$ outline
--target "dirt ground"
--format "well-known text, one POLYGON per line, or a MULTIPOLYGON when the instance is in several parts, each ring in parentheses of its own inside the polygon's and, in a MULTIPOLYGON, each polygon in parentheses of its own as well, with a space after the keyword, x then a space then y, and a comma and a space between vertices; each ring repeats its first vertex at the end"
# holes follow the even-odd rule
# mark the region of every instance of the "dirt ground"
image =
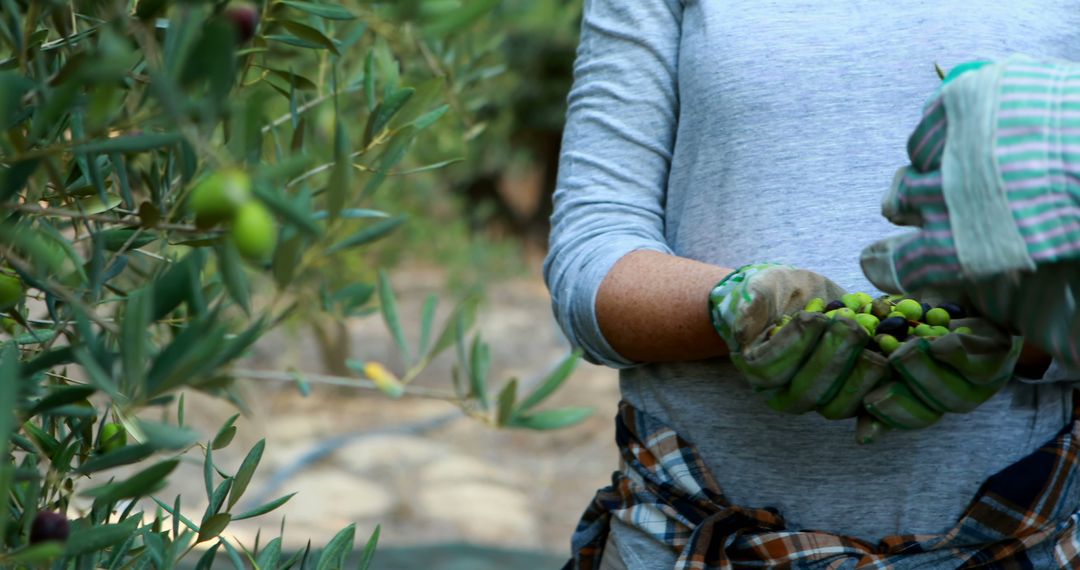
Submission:
MULTIPOLYGON (((254 505, 252 501, 299 493, 272 515, 230 524, 231 533, 249 546, 261 526, 263 542, 276 534, 285 516, 285 548, 302 548, 309 538, 318 547, 345 525, 356 523, 358 545, 380 524, 380 545, 399 547, 461 542, 495 547, 566 554, 573 526, 597 488, 606 485, 617 462, 612 421, 618 399, 616 372, 582 362, 561 390, 546 406, 592 406, 597 412, 581 425, 554 432, 499 431, 457 414, 455 405, 438 400, 408 397, 396 401, 362 389, 314 384, 306 398, 290 383, 268 380, 246 380, 242 387, 254 413, 240 420, 237 438, 228 448, 215 453, 215 461, 227 472, 236 470, 250 446, 265 437, 267 446, 258 471, 236 513, 254 505), (301 459, 321 447, 333 449, 310 463, 301 459)), ((492 348, 492 380, 496 387, 513 375, 531 387, 570 351, 551 315, 549 298, 536 270, 533 276, 490 286, 476 325, 492 348)), ((277 333, 261 342, 246 367, 275 370, 292 366, 308 372, 321 372, 322 364, 310 335, 289 336, 277 333)), ((350 322, 350 357, 399 365, 382 320, 376 315, 350 322)), ((433 270, 396 271, 394 279, 404 323, 417 323, 425 294, 438 290, 442 277, 433 270)), ((172 476, 172 487, 158 496, 170 498, 182 492, 185 513, 197 520, 206 504, 201 468, 195 457, 172 476)), ((223 403, 188 395, 188 421, 210 437, 235 410, 223 403)), ((438 359, 417 382, 425 386, 450 390, 449 356, 438 359)), ((438 315, 447 314, 451 299, 445 299, 438 315)))

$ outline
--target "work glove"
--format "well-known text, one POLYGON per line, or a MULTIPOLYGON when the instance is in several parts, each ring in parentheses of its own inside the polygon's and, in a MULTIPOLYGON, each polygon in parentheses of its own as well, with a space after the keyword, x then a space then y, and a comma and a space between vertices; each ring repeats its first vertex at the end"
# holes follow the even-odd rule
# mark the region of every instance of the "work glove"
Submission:
MULTIPOLYGON (((763 393, 770 408, 790 413, 816 412, 830 420, 858 417, 856 439, 867 444, 889 429, 920 429, 932 425, 945 413, 968 413, 1007 384, 1020 349, 1020 342, 984 319, 950 319, 949 327, 958 333, 918 338, 886 348, 887 357, 871 338, 870 330, 855 320, 853 309, 869 301, 869 296, 844 309, 827 314, 820 311, 823 299, 843 299, 850 304, 850 297, 838 285, 813 272, 775 264, 758 264, 740 268, 720 282, 710 293, 710 308, 714 326, 729 348, 732 360, 754 390, 763 393), (816 296, 819 307, 807 307, 816 296)), ((915 303, 919 314, 912 317, 922 318, 922 305, 915 303)), ((907 330, 895 335, 906 341, 907 330)))
POLYGON ((816 410, 827 418, 838 419, 857 416, 861 409, 861 400, 888 371, 885 356, 864 349, 870 341, 870 334, 855 321, 804 309, 812 299, 840 299, 845 291, 832 281, 812 271, 776 264, 756 264, 742 267, 729 275, 711 291, 709 302, 714 327, 728 346, 733 363, 742 372, 752 389, 763 394, 769 406, 776 410, 791 413, 804 413, 816 410))
POLYGON ((890 428, 907 430, 925 428, 937 422, 946 413, 966 413, 972 411, 1002 389, 1010 381, 1023 344, 1020 338, 1011 335, 988 320, 979 318, 962 318, 949 321, 951 333, 939 336, 921 337, 905 341, 888 356, 891 379, 866 395, 862 403, 870 414, 890 428))
POLYGON ((1080 106, 1075 102, 1080 89, 1080 64, 1015 56, 998 63, 972 62, 953 69, 929 102, 906 147, 911 164, 898 170, 881 211, 892 223, 918 227, 919 231, 876 242, 863 251, 861 262, 866 277, 883 292, 900 293, 930 288, 962 288, 979 313, 1052 355, 1064 370, 1080 371, 1080 151, 1080 106))

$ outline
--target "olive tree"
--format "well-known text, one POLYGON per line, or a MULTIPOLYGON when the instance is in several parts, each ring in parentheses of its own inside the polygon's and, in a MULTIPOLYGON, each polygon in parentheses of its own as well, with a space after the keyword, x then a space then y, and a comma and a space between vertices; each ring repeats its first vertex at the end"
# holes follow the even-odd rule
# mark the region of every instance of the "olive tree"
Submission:
MULTIPOLYGON (((267 515, 290 499, 289 494, 242 512, 236 508, 261 460, 264 442, 252 446, 237 471, 223 470, 213 453, 231 445, 236 415, 210 435, 186 425, 183 393, 193 389, 243 406, 231 368, 263 335, 314 306, 341 319, 377 310, 408 367, 396 372, 381 362, 351 362, 356 377, 397 398, 436 355, 456 348, 455 401, 466 413, 498 426, 548 430, 578 422, 590 412, 580 409, 536 410, 570 373, 576 359, 570 357, 523 398, 512 379, 491 397, 487 385, 490 349, 470 330, 476 303, 466 299, 441 323, 435 323, 435 298, 426 303, 417 346, 407 343, 387 268, 373 267, 371 282, 331 280, 325 267, 373 247, 407 220, 372 206, 372 197, 389 182, 406 191, 408 174, 440 168, 447 160, 415 164, 412 145, 452 112, 453 83, 444 72, 412 85, 401 72, 395 46, 404 34, 439 49, 491 11, 494 1, 418 1, 393 6, 285 0, 252 3, 150 0, 0 1, 0 308, 3 312, 0 363, 0 485, 0 567, 167 568, 187 556, 198 556, 197 568, 210 568, 222 556, 238 568, 340 567, 353 548, 355 528, 344 528, 324 546, 284 559, 279 536, 261 544, 243 544, 222 535, 231 521, 267 515), (157 496, 180 461, 193 454, 202 461, 207 507, 199 514, 184 510, 184 497, 157 496)), ((378 531, 366 541, 360 568, 369 566, 378 531)))

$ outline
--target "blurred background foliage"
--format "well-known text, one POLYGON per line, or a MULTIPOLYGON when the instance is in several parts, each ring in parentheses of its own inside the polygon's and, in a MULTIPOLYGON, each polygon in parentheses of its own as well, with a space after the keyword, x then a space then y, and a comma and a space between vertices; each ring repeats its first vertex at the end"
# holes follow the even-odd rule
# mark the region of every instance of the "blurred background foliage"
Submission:
MULTIPOLYGON (((239 567, 339 567, 352 551, 356 528, 345 527, 321 549, 283 560, 280 540, 234 545, 221 534, 231 521, 266 515, 289 500, 289 494, 242 512, 234 510, 260 462, 265 442, 254 444, 236 471, 223 470, 212 457, 235 439, 234 415, 209 438, 185 425, 183 389, 197 390, 246 407, 234 389, 233 366, 266 332, 286 322, 309 324, 333 347, 346 319, 380 313, 399 352, 396 371, 378 362, 350 361, 347 352, 324 350, 327 367, 397 399, 437 354, 455 348, 454 389, 444 396, 467 414, 492 425, 544 431, 578 423, 591 413, 586 408, 535 410, 569 375, 577 359, 570 357, 527 392, 511 378, 494 395, 488 386, 490 349, 471 328, 477 301, 469 294, 442 322, 436 323, 437 295, 427 298, 420 323, 401 323, 389 270, 404 262, 430 262, 449 271, 459 291, 472 292, 513 267, 506 252, 542 248, 579 4, 484 0, 417 0, 393 3, 284 0, 249 2, 141 0, 0 0, 0 299, 5 314, 0 361, 0 493, 0 565, 52 565, 58 568, 170 566, 205 542, 198 567, 210 567, 218 553, 239 567), (207 506, 201 515, 183 516, 182 498, 156 498, 170 472, 193 454, 203 466, 207 506), (406 329, 419 331, 419 341, 407 340, 406 329)), ((359 568, 367 568, 378 532, 360 555, 359 568)), ((304 385, 302 370, 282 375, 304 385)))
MULTIPOLYGON (((415 82, 442 77, 451 111, 414 150, 419 164, 452 158, 460 161, 411 183, 413 192, 384 192, 377 200, 388 208, 416 214, 419 221, 407 229, 398 246, 385 251, 389 261, 407 258, 441 265, 449 271, 450 286, 458 291, 479 287, 489 280, 519 274, 529 268, 521 260, 536 260, 546 246, 551 192, 554 186, 567 95, 572 78, 572 64, 580 26, 581 0, 504 0, 495 4, 489 16, 441 42, 427 42, 393 30, 388 38, 402 58, 402 74, 415 82)), ((400 18, 421 14, 430 3, 415 1, 397 3, 400 18)))

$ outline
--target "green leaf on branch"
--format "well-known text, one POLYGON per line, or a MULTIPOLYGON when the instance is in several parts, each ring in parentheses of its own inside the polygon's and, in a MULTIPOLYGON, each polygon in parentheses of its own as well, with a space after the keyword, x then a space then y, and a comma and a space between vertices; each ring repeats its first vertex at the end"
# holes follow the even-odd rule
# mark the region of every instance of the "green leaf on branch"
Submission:
POLYGON ((292 85, 301 91, 319 91, 319 86, 309 79, 291 71, 287 71, 283 69, 276 69, 268 67, 267 70, 284 81, 286 85, 292 85))
POLYGON ((578 424, 591 416, 593 412, 592 408, 569 407, 558 409, 541 411, 525 415, 518 415, 511 417, 507 424, 508 426, 541 431, 546 430, 553 430, 567 427, 578 424))
POLYGON ((193 321, 155 358, 146 378, 146 395, 153 397, 170 391, 185 384, 197 385, 197 380, 205 378, 217 365, 226 346, 225 340, 226 330, 215 313, 193 321))
POLYGON ((139 526, 140 518, 132 517, 119 523, 113 524, 104 524, 85 527, 74 527, 65 543, 64 555, 72 557, 89 553, 102 551, 123 541, 131 536, 139 526))
MULTIPOLYGON (((51 409, 85 400, 97 390, 91 386, 64 386, 51 388, 48 394, 40 400, 27 413, 28 418, 51 409)), ((0 362, 0 382, 8 380, 2 375, 9 372, 4 368, 8 363, 0 362)), ((0 438, 4 435, 2 419, 0 421, 0 438)), ((0 398, 0 401, 14 401, 14 396, 9 400, 0 398)), ((0 361, 4 361, 7 355, 0 356, 0 361)), ((4 386, 0 384, 0 392, 4 392, 4 386)), ((17 367, 14 371, 17 376, 17 367)))
POLYGON ((575 350, 572 354, 567 357, 546 377, 541 382, 519 405, 519 411, 524 412, 534 407, 546 399, 560 387, 570 375, 576 367, 580 360, 581 354, 580 350, 575 350))
MULTIPOLYGON (((183 515, 178 507, 171 507, 155 497, 152 499, 178 523, 183 523, 188 528, 193 531, 198 531, 199 527, 192 521, 183 515)), ((179 503, 180 495, 177 495, 177 506, 179 503)))
POLYGON ((96 196, 89 197, 78 200, 75 204, 78 210, 83 213, 89 215, 94 215, 102 213, 117 207, 122 203, 122 199, 118 196, 109 195, 105 201, 102 201, 100 197, 96 196))
POLYGON ((320 218, 310 212, 301 200, 293 200, 282 194, 258 186, 255 191, 256 196, 273 212, 280 216, 297 229, 312 237, 318 237, 322 232, 320 228, 314 221, 320 218))
POLYGON ((487 379, 490 366, 490 347, 482 341, 478 333, 474 338, 471 346, 468 369, 470 381, 470 397, 476 398, 484 409, 488 408, 487 395, 487 379))
POLYGON ((356 17, 340 5, 334 4, 325 4, 293 0, 280 0, 280 4, 314 15, 327 19, 334 20, 351 20, 356 17))
POLYGON ((121 351, 123 367, 123 379, 125 387, 129 392, 133 387, 141 385, 145 374, 147 358, 147 347, 148 343, 147 332, 151 322, 151 312, 153 308, 153 291, 143 288, 129 293, 124 314, 121 323, 121 351))
POLYGON ((243 495, 261 459, 265 445, 265 438, 256 443, 249 451, 237 472, 235 476, 235 480, 229 497, 228 508, 231 509, 243 495))
POLYGON ((81 465, 76 471, 77 473, 88 474, 120 466, 132 464, 142 461, 156 452, 156 448, 149 444, 140 444, 136 445, 128 445, 101 455, 95 456, 81 465))
POLYGON ((374 112, 377 106, 377 99, 375 79, 374 51, 370 51, 367 55, 365 61, 364 84, 364 95, 367 106, 370 112, 374 112))
POLYGON ((394 116, 408 101, 413 96, 415 89, 410 87, 406 87, 398 90, 385 99, 376 107, 369 117, 364 133, 363 144, 365 147, 369 145, 376 135, 378 135, 389 123, 394 116))
POLYGON ((122 499, 139 497, 153 493, 164 486, 166 477, 172 472, 179 463, 178 458, 158 463, 143 470, 123 481, 115 483, 110 483, 84 491, 83 495, 93 497, 105 505, 122 499))
MULTIPOLYGON (((223 541, 219 541, 206 551, 199 559, 195 568, 195 570, 213 570, 217 552, 223 541)), ((243 566, 240 570, 245 570, 243 566)))
POLYGON ((240 514, 233 517, 233 520, 240 520, 257 517, 272 511, 276 509, 284 504, 293 497, 297 493, 292 493, 278 498, 263 505, 240 514))
POLYGON ((500 392, 497 401, 495 424, 499 426, 505 425, 514 412, 514 405, 516 398, 518 382, 516 378, 509 381, 500 392))
POLYGON ((274 569, 278 568, 278 563, 281 553, 281 537, 276 537, 269 542, 259 554, 256 560, 256 567, 262 569, 274 569))
POLYGON ((219 513, 212 516, 204 522, 200 527, 198 537, 195 543, 200 543, 217 537, 227 527, 231 520, 231 516, 227 513, 219 513))
POLYGON ((336 570, 342 568, 345 560, 352 551, 355 535, 355 524, 351 524, 338 532, 328 543, 321 553, 315 570, 336 570))
POLYGON ((479 303, 479 299, 473 295, 463 300, 456 306, 446 322, 435 344, 428 355, 428 358, 433 358, 457 342, 462 334, 471 328, 475 319, 476 313, 479 303))
POLYGON ((159 236, 152 232, 143 229, 133 228, 117 228, 102 231, 98 235, 103 241, 106 250, 115 252, 125 248, 129 250, 134 250, 145 246, 159 239, 159 236))
POLYGON ((84 154, 133 153, 144 152, 173 145, 180 141, 182 137, 180 133, 172 132, 155 133, 121 136, 73 145, 70 150, 75 154, 84 154))
POLYGON ((24 187, 38 165, 42 161, 32 158, 27 160, 14 161, 8 166, 4 167, 0 167, 0 203, 6 202, 17 195, 24 187))
POLYGON ((295 36, 303 40, 327 49, 336 55, 341 55, 337 45, 334 41, 318 30, 312 27, 293 20, 279 20, 278 22, 295 36))
POLYGON ((233 240, 229 239, 223 239, 216 246, 218 265, 226 289, 233 300, 243 309, 246 314, 250 314, 250 285, 244 269, 243 260, 233 240))
POLYGON ((368 302, 371 298, 375 291, 375 287, 370 284, 362 282, 357 282, 349 285, 336 292, 331 296, 331 300, 340 306, 342 313, 349 315, 355 310, 368 302))
POLYGON ((381 525, 377 525, 369 539, 361 555, 360 561, 358 566, 358 570, 369 570, 369 568, 373 559, 380 533, 381 525))
POLYGON ((346 249, 361 246, 378 240, 389 235, 391 233, 407 220, 406 216, 400 215, 388 219, 382 220, 364 228, 336 243, 328 247, 326 251, 328 255, 336 253, 346 249))
MULTIPOLYGON (((266 40, 309 49, 320 50, 325 48, 321 44, 309 41, 290 34, 270 34, 263 36, 266 40)), ((283 96, 288 97, 287 91, 276 86, 274 86, 283 96)))
POLYGON ((64 544, 59 541, 48 541, 24 547, 0 558, 0 562, 12 564, 16 567, 23 565, 31 566, 32 567, 41 565, 51 561, 64 553, 64 544))
POLYGON ((211 495, 203 517, 204 524, 208 520, 219 513, 224 502, 235 482, 235 478, 225 478, 218 486, 211 495))
POLYGON ((401 161, 417 133, 417 129, 412 126, 407 126, 398 130, 389 141, 377 160, 377 169, 380 174, 384 176, 390 173, 391 169, 401 161))
POLYGON ((381 312, 387 326, 391 332, 402 357, 402 361, 407 363, 411 362, 410 349, 400 321, 396 299, 387 273, 380 268, 378 278, 378 292, 381 312))
POLYGON ((421 326, 421 330, 418 348, 418 353, 422 355, 426 354, 429 346, 430 336, 438 303, 438 296, 432 292, 426 299, 422 311, 421 326))
POLYGON ((339 116, 335 121, 335 133, 334 156, 335 160, 327 188, 327 210, 331 220, 336 219, 345 206, 348 193, 351 187, 352 174, 351 147, 346 130, 339 116))
POLYGON ((187 449, 199 439, 199 433, 189 428, 179 427, 141 419, 135 419, 137 425, 146 437, 146 443, 150 444, 157 449, 175 451, 187 449))
POLYGON ((388 123, 389 128, 394 129, 410 125, 420 117, 431 111, 446 87, 446 80, 442 78, 434 78, 426 81, 418 86, 408 100, 396 113, 388 123))
POLYGON ((234 414, 224 423, 215 436, 211 444, 212 449, 217 450, 223 449, 229 445, 235 436, 237 429, 234 424, 240 414, 234 414))
MULTIPOLYGON (((20 374, 19 352, 15 345, 5 342, 0 350, 0 456, 6 457, 10 448, 10 437, 15 427, 16 419, 15 413, 17 409, 16 402, 21 381, 20 374)), ((0 492, 5 492, 6 497, 6 489, 0 488, 0 492)))
POLYGON ((172 264, 153 284, 154 298, 154 309, 150 320, 157 321, 165 317, 184 301, 192 301, 192 289, 201 281, 201 273, 207 257, 203 250, 195 249, 181 260, 172 264))
POLYGON ((443 105, 425 114, 413 121, 412 125, 419 131, 423 130, 435 123, 439 119, 449 111, 450 107, 447 105, 443 105))

